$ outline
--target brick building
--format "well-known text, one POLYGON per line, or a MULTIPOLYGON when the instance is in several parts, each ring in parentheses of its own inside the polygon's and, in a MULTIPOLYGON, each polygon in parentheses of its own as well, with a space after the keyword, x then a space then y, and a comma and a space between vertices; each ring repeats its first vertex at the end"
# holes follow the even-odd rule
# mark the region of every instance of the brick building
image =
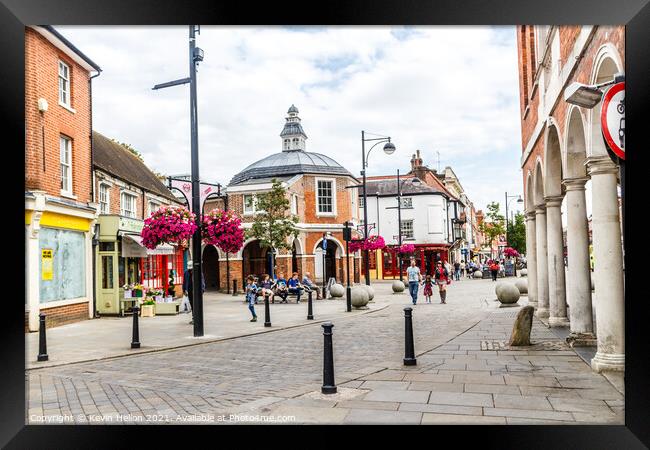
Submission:
POLYGON ((615 269, 623 267, 620 222, 617 189, 617 167, 609 157, 602 135, 600 121, 601 103, 590 109, 567 103, 564 96, 565 89, 573 82, 594 85, 613 80, 615 75, 624 73, 625 28, 621 26, 538 26, 525 25, 517 27, 522 138, 522 162, 527 231, 528 294, 531 304, 537 307, 537 316, 548 319, 550 326, 570 326, 571 333, 569 341, 576 345, 593 345, 595 341, 589 261, 590 257, 588 226, 585 201, 585 183, 590 179, 592 192, 594 278, 596 282, 595 298, 601 299, 596 304, 597 353, 591 364, 595 370, 624 370, 624 305, 623 272, 615 269), (564 275, 562 223, 560 208, 564 200, 567 206, 567 270, 570 276, 564 275))
MULTIPOLYGON (((276 272, 284 272, 285 276, 295 271, 301 274, 309 271, 316 282, 322 282, 324 266, 327 279, 334 277, 339 282, 346 282, 346 262, 345 243, 342 236, 343 222, 350 221, 358 225, 358 204, 355 191, 346 187, 358 185, 358 180, 346 169, 325 154, 305 151, 307 136, 302 127, 297 108, 292 105, 287 112, 286 122, 281 134, 282 151, 271 155, 250 165, 234 176, 227 187, 228 208, 237 212, 242 218, 244 228, 250 228, 256 213, 255 195, 271 190, 273 178, 279 180, 287 191, 291 207, 289 213, 298 217, 298 237, 292 241, 290 251, 281 250, 275 256, 276 272), (322 242, 324 233, 328 233, 326 250, 323 258, 322 242)), ((248 239, 238 254, 226 255, 212 245, 205 248, 203 254, 204 270, 207 288, 226 290, 226 274, 230 274, 230 286, 236 278, 240 289, 246 276, 271 273, 269 249, 261 248, 257 240, 248 239), (210 283, 211 278, 219 281, 210 283)), ((358 278, 360 255, 350 255, 351 272, 358 278)), ((224 206, 222 199, 207 199, 205 211, 224 206)))
POLYGON ((186 257, 184 250, 170 245, 161 245, 153 251, 142 246, 140 234, 146 217, 164 205, 177 205, 181 204, 157 176, 133 153, 124 146, 93 130, 93 148, 94 186, 100 214, 98 220, 98 241, 95 246, 96 270, 96 311, 100 314, 119 314, 130 305, 123 304, 124 292, 122 285, 138 283, 147 288, 163 289, 167 293, 171 283, 175 295, 182 295, 182 284, 186 257))
POLYGON ((51 26, 30 26, 25 28, 25 191, 26 273, 25 320, 28 331, 38 331, 40 312, 46 313, 48 325, 56 325, 93 317, 92 292, 92 239, 97 216, 97 206, 93 201, 91 136, 92 121, 91 80, 102 71, 98 66, 51 26))

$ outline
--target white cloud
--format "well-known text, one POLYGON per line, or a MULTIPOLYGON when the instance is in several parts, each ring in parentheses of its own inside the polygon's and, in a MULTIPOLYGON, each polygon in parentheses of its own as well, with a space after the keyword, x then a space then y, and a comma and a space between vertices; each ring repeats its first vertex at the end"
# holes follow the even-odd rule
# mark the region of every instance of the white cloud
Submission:
MULTIPOLYGON (((521 152, 515 27, 329 27, 317 28, 203 26, 196 44, 205 50, 205 59, 198 68, 199 143, 202 179, 226 183, 243 167, 281 149, 280 133, 287 108, 293 103, 298 106, 308 138, 306 150, 327 154, 357 175, 360 169, 360 130, 390 135, 399 150, 389 157, 376 148, 370 156, 369 175, 391 173, 397 168, 408 169, 410 155, 420 148, 427 165, 436 167, 436 150, 441 152, 441 167, 452 166, 478 209, 483 207, 491 200, 502 201, 504 191, 521 193, 522 180, 519 163, 521 152)), ((170 174, 189 173, 189 94, 187 85, 152 92, 155 84, 188 76, 188 27, 83 27, 56 27, 104 70, 93 83, 94 126, 98 131, 139 148, 150 168, 170 174)))

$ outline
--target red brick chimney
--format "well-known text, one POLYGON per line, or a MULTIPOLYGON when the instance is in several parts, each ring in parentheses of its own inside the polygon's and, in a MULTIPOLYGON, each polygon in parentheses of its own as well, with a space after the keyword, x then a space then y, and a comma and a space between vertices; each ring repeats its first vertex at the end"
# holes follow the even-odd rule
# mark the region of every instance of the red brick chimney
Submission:
POLYGON ((428 169, 427 167, 423 165, 423 161, 420 155, 420 150, 416 150, 416 154, 413 154, 411 161, 411 172, 417 177, 422 180, 425 180, 425 174, 428 169))

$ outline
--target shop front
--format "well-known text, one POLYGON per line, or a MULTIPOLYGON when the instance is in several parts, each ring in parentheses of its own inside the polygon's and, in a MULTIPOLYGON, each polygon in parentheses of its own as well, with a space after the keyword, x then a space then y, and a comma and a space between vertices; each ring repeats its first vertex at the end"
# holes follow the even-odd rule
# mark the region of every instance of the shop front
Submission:
MULTIPOLYGON (((448 257, 448 247, 439 245, 425 244, 415 244, 415 248, 414 252, 402 255, 401 262, 403 276, 406 276, 406 270, 410 264, 410 260, 414 258, 422 273, 433 273, 436 261, 444 261, 449 262, 448 257)), ((371 279, 399 279, 399 261, 397 248, 391 247, 387 247, 382 250, 373 251, 369 252, 370 257, 369 262, 371 279)), ((364 271, 363 263, 361 267, 362 275, 364 271)))
POLYGON ((182 292, 185 252, 170 245, 162 245, 152 251, 142 245, 140 234, 144 224, 142 220, 113 215, 101 215, 99 219, 99 242, 96 249, 96 286, 97 310, 98 314, 117 315, 124 315, 134 303, 131 296, 131 289, 127 289, 125 294, 125 287, 137 285, 141 285, 145 294, 147 289, 162 290, 165 296, 179 297, 182 292))

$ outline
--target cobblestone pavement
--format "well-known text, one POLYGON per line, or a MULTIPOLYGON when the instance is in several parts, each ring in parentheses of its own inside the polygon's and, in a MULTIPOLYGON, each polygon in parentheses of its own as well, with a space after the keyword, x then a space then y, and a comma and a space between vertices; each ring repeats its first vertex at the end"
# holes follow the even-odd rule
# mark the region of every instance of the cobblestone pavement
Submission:
MULTIPOLYGON (((447 305, 418 303, 414 308, 415 346, 419 365, 407 368, 402 365, 404 346, 403 306, 410 305, 406 296, 393 296, 387 309, 363 315, 337 319, 334 323, 334 361, 339 393, 328 396, 319 393, 322 380, 322 327, 318 324, 167 351, 28 371, 28 423, 211 423, 245 421, 308 423, 548 423, 622 423, 623 397, 603 376, 596 374, 549 330, 536 320, 532 339, 535 345, 518 351, 504 348, 518 308, 496 309, 491 301, 493 286, 487 279, 457 282, 449 292, 447 305)), ((390 285, 376 285, 377 296, 390 295, 390 285)))

